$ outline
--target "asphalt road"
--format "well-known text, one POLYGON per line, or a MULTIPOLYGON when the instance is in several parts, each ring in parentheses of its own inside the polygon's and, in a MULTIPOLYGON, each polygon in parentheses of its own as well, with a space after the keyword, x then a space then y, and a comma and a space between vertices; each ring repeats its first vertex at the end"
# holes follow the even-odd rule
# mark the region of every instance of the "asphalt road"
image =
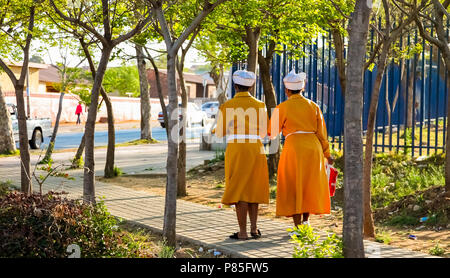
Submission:
MULTIPOLYGON (((77 132, 73 133, 64 133, 58 134, 56 140, 55 145, 55 149, 61 149, 78 148, 83 134, 82 132, 77 132)), ((140 129, 122 129, 115 132, 116 137, 115 139, 116 143, 122 143, 132 141, 140 138, 140 129)), ((108 131, 96 131, 95 134, 95 146, 106 146, 108 138, 108 131)), ((195 126, 187 129, 187 139, 199 139, 202 133, 206 128, 199 126, 195 126)), ((155 127, 151 129, 153 138, 159 141, 167 141, 167 137, 165 129, 159 127, 155 127)), ((41 148, 46 148, 49 142, 50 137, 44 137, 44 143, 41 148)))

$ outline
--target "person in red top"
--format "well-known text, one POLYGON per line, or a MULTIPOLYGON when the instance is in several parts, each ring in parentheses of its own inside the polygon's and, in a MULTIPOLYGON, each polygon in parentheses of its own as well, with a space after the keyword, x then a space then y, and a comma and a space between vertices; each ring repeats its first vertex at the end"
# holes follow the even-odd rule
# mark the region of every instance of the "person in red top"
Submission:
POLYGON ((77 124, 81 124, 81 120, 80 117, 82 113, 82 107, 81 102, 79 102, 76 108, 75 114, 77 115, 77 120, 76 124, 79 125, 77 124))

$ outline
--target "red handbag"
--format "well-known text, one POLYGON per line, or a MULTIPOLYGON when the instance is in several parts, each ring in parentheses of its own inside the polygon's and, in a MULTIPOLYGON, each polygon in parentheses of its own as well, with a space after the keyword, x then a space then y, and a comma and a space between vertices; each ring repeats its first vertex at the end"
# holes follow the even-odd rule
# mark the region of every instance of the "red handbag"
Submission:
POLYGON ((327 173, 328 180, 330 193, 330 197, 333 197, 335 194, 336 189, 336 185, 338 173, 337 169, 333 167, 327 163, 326 169, 327 173))

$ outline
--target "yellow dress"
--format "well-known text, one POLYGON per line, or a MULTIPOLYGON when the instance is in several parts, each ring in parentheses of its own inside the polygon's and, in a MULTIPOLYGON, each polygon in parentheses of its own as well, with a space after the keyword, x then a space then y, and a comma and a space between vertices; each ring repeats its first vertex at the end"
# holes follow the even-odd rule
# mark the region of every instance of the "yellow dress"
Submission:
POLYGON ((231 136, 235 135, 239 138, 229 138, 225 154, 225 191, 222 199, 222 203, 228 205, 234 204, 240 201, 251 203, 269 203, 269 185, 267 161, 264 151, 263 145, 260 140, 256 139, 258 136, 262 138, 266 136, 268 118, 265 104, 252 97, 248 92, 242 92, 236 94, 233 98, 221 105, 216 129, 215 133, 217 137, 231 136))
POLYGON ((278 165, 276 211, 276 215, 281 216, 291 216, 295 214, 307 213, 318 214, 330 214, 330 199, 328 182, 325 165, 325 157, 330 157, 329 144, 327 138, 327 131, 321 110, 315 103, 300 95, 293 95, 287 100, 277 106, 270 120, 268 133, 273 137, 279 134, 280 129, 286 137, 278 165), (305 132, 312 132, 306 133, 294 134, 298 131, 305 132))

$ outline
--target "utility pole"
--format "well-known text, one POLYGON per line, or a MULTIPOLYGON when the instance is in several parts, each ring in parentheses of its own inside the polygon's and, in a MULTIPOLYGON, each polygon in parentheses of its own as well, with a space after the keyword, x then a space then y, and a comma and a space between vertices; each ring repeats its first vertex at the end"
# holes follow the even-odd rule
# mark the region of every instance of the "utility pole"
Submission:
POLYGON ((207 80, 206 79, 203 79, 203 88, 204 86, 203 93, 203 97, 204 99, 206 94, 207 80))
POLYGON ((29 119, 31 118, 30 105, 30 98, 29 81, 29 66, 27 66, 26 84, 27 101, 27 118, 29 119))

